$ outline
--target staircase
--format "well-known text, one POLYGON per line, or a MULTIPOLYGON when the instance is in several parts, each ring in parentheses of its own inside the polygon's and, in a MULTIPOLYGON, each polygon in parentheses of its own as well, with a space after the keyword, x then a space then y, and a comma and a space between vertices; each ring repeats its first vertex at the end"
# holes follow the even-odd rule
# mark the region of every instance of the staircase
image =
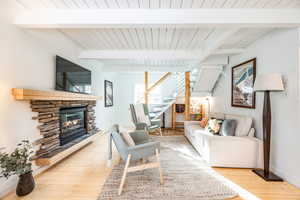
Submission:
MULTIPOLYGON (((170 76, 165 80, 156 88, 151 91, 148 95, 149 114, 152 119, 157 119, 162 116, 164 112, 165 112, 175 103, 178 98, 184 98, 185 94, 185 72, 172 72, 170 76), (161 92, 157 92, 158 88, 161 92)), ((192 96, 205 96, 210 95, 223 69, 222 67, 202 67, 200 68, 194 68, 190 73, 190 88, 192 96)), ((143 103, 145 99, 141 98, 137 103, 143 103)))
MULTIPOLYGON (((149 94, 149 111, 150 116, 153 120, 158 118, 172 106, 176 101, 178 97, 183 97, 184 99, 185 89, 185 73, 183 72, 173 72, 170 77, 162 83, 161 82, 160 88, 168 88, 166 91, 166 89, 161 92, 162 94, 163 95, 158 98, 157 97, 155 91, 149 94)), ((193 70, 190 74, 190 85, 192 91, 198 74, 196 70, 193 70)))

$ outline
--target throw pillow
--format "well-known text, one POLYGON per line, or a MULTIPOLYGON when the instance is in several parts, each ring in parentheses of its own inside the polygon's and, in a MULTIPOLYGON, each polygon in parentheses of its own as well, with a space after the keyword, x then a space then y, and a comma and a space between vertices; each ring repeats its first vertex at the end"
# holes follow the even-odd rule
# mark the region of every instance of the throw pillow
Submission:
POLYGON ((207 125, 209 120, 210 119, 206 117, 204 118, 200 121, 200 126, 201 128, 205 128, 207 125))
POLYGON ((255 129, 253 128, 251 128, 248 135, 250 137, 254 137, 255 135, 255 129))
POLYGON ((224 120, 214 119, 210 119, 208 122, 208 124, 207 128, 209 132, 215 134, 219 134, 220 128, 223 121, 224 120))
POLYGON ((131 146, 135 146, 135 143, 131 136, 129 131, 124 131, 123 133, 122 131, 122 136, 126 142, 127 144, 127 145, 131 146))
POLYGON ((230 119, 225 119, 222 124, 221 126, 220 133, 221 136, 234 136, 235 134, 236 127, 237 123, 236 120, 230 119))

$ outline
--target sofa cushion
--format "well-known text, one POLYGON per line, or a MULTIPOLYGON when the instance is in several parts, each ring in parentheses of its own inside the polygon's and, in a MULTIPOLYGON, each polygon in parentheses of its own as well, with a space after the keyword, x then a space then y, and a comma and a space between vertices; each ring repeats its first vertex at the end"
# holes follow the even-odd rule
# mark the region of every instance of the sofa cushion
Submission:
POLYGON ((209 119, 210 118, 207 117, 203 118, 200 122, 200 126, 201 128, 205 128, 207 126, 209 119))
POLYGON ((196 133, 206 132, 205 131, 205 129, 200 127, 200 125, 191 125, 188 127, 189 131, 189 132, 196 133))
POLYGON ((215 134, 219 134, 219 133, 223 120, 217 119, 210 119, 208 122, 207 129, 210 133, 215 134))
POLYGON ((237 124, 236 127, 235 136, 248 136, 248 134, 251 128, 252 124, 252 119, 253 118, 244 116, 236 115, 232 115, 226 114, 225 117, 225 119, 232 119, 236 120, 237 124))
POLYGON ((236 125, 237 124, 236 120, 232 119, 225 119, 222 124, 221 127, 219 134, 222 136, 233 136, 235 135, 236 125))
POLYGON ((122 131, 122 136, 123 138, 126 142, 128 146, 135 146, 135 142, 134 141, 130 135, 129 131, 124 131, 123 133, 122 131))
POLYGON ((255 129, 253 128, 251 128, 248 135, 250 137, 255 137, 255 129))

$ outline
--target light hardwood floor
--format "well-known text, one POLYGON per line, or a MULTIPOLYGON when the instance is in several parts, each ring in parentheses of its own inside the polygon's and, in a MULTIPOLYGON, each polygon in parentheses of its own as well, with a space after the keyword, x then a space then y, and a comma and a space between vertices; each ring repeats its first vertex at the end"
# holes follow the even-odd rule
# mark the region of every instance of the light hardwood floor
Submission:
MULTIPOLYGON (((101 188, 112 169, 106 167, 107 149, 107 139, 105 135, 100 135, 95 142, 89 145, 36 177, 36 181, 37 185, 33 193, 22 198, 18 198, 13 192, 2 199, 5 200, 13 200, 17 199, 32 200, 96 200, 98 195, 100 194, 101 188)), ((259 178, 248 169, 236 169, 214 168, 217 172, 229 179, 229 183, 239 192, 240 197, 234 198, 234 200, 239 200, 243 199, 248 200, 300 200, 300 190, 285 182, 282 183, 266 182, 259 178)), ((114 153, 114 158, 113 162, 115 165, 118 161, 117 153, 114 153)))

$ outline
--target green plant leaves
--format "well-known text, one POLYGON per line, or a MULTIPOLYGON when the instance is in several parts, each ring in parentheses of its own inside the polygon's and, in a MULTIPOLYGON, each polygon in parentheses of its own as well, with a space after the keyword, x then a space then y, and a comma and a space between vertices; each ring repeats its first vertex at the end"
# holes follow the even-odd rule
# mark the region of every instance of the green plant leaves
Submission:
POLYGON ((26 173, 32 171, 32 163, 30 162, 30 158, 33 153, 34 153, 32 144, 27 140, 22 140, 22 142, 18 144, 16 148, 13 152, 9 154, 4 152, 0 152, 0 167, 1 171, 0 173, 0 177, 4 177, 7 178, 13 175, 21 175, 26 173))

